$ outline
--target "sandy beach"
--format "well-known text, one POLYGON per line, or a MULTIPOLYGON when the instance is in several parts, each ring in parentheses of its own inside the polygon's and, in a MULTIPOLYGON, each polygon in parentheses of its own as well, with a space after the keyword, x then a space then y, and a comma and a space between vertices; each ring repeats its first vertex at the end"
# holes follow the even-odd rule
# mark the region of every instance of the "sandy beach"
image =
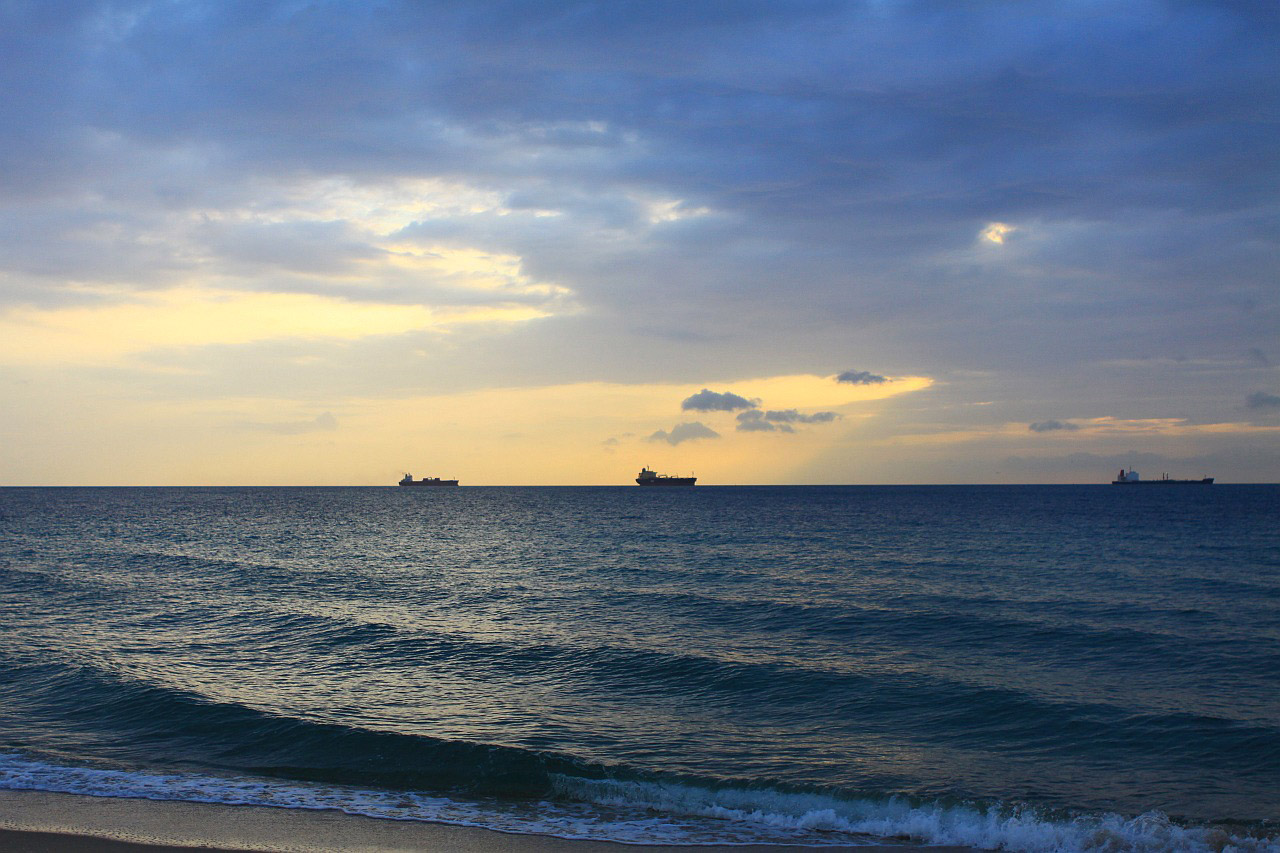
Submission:
MULTIPOLYGON (((561 839, 547 836, 507 834, 478 828, 366 818, 336 812, 89 797, 33 791, 0 791, 0 851, 7 853, 147 853, 199 849, 231 851, 285 851, 303 853, 314 851, 365 851, 369 853, 398 853, 402 851, 455 851, 459 853, 668 853, 685 848, 703 853, 763 853, 812 849, 771 845, 675 847, 561 839)), ((859 853, 902 853, 924 849, 936 853, 970 853, 970 848, 881 844, 869 839, 866 846, 822 847, 824 851, 855 850, 859 853)))

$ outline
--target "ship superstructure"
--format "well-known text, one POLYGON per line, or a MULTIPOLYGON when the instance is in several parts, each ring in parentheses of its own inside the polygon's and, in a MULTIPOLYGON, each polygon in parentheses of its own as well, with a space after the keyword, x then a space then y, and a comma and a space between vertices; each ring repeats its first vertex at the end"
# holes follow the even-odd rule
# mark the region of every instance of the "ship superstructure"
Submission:
POLYGON ((696 482, 696 476, 678 477, 658 474, 644 466, 636 479, 636 483, 641 486, 693 486, 696 482))
POLYGON ((438 477, 425 477, 415 481, 410 473, 405 473, 404 477, 397 484, 402 487, 455 487, 459 485, 458 479, 442 479, 438 477))
POLYGON ((1213 484, 1215 478, 1205 477, 1201 479, 1173 479, 1166 473, 1156 480, 1142 480, 1138 472, 1131 469, 1126 470, 1122 469, 1116 479, 1112 481, 1112 485, 1188 485, 1192 484, 1205 485, 1213 484))

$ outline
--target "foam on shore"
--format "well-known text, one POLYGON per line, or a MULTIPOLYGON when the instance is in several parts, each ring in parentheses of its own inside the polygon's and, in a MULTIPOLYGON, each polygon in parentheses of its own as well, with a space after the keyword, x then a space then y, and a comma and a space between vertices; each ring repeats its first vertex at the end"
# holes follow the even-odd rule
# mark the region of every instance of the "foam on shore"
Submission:
POLYGON ((0 756, 0 790, 76 794, 115 800, 173 801, 231 806, 230 815, 250 807, 271 807, 281 812, 305 812, 378 818, 382 824, 439 825, 495 831, 506 836, 527 836, 637 845, 797 845, 830 847, 893 841, 1032 853, 1154 853, 1174 850, 1178 853, 1280 853, 1280 841, 1273 832, 1259 837, 1237 829, 1181 825, 1156 812, 1128 818, 1113 814, 1058 816, 1027 808, 911 802, 895 797, 855 799, 763 789, 712 788, 670 783, 556 777, 557 800, 534 803, 472 802, 405 791, 379 790, 268 778, 144 772, 57 765, 10 754, 0 756))
MULTIPOLYGON (((168 850, 275 851, 298 853, 361 851, 365 853, 421 853, 425 851, 449 851, 453 853, 671 853, 675 847, 564 839, 551 836, 505 833, 476 828, 416 821, 379 820, 336 812, 92 797, 44 792, 0 790, 0 853, 42 851, 53 853, 157 853, 168 850)), ((860 853, 971 853, 968 849, 872 844, 822 848, 829 851, 850 850, 860 853)), ((799 848, 769 845, 705 845, 694 848, 700 853, 786 853, 799 848)))

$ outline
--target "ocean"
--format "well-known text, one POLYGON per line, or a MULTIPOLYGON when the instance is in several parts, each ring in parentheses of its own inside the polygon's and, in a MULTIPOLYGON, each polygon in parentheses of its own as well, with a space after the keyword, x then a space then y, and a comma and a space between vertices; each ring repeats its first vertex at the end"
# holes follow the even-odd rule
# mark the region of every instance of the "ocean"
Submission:
POLYGON ((308 809, 624 842, 850 844, 889 838, 1020 851, 1280 850, 1280 485, 1134 487, 1084 486, 565 488, 0 488, 0 788, 308 809))

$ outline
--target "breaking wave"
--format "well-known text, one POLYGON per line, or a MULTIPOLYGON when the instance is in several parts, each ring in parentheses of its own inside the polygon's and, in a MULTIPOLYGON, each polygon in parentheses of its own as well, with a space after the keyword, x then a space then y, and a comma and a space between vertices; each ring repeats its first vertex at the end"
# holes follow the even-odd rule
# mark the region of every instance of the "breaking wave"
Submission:
POLYGON ((1032 808, 913 802, 901 797, 847 799, 821 794, 790 793, 773 789, 715 788, 672 783, 553 776, 554 797, 520 804, 497 800, 472 800, 408 791, 228 774, 161 773, 56 764, 13 754, 0 754, 0 789, 36 790, 94 796, 338 811, 372 818, 443 823, 509 832, 635 844, 792 844, 816 846, 867 844, 888 840, 967 846, 1024 853, 1278 853, 1280 838, 1256 829, 1180 825, 1157 811, 1129 818, 1114 814, 1055 816, 1032 808))

